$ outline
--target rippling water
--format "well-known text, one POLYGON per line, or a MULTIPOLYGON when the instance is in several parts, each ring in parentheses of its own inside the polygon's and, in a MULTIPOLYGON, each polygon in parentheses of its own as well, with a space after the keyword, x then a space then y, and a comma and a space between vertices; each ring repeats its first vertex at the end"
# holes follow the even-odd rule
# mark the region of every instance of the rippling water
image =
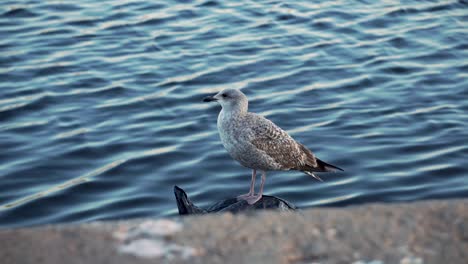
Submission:
POLYGON ((321 183, 299 172, 270 172, 267 178, 265 193, 284 198, 301 207, 328 205, 339 206, 371 202, 409 201, 433 198, 468 197, 467 141, 468 135, 468 3, 463 1, 328 1, 148 1, 16 1, 6 1, 0 6, 0 225, 5 227, 148 216, 164 216, 177 214, 171 186, 178 185, 185 189, 197 204, 206 206, 218 200, 247 192, 251 172, 234 162, 222 147, 215 127, 219 106, 200 102, 203 97, 228 87, 240 88, 250 97, 250 110, 267 116, 312 150, 322 159, 345 169, 345 173, 321 175, 325 182, 321 183))

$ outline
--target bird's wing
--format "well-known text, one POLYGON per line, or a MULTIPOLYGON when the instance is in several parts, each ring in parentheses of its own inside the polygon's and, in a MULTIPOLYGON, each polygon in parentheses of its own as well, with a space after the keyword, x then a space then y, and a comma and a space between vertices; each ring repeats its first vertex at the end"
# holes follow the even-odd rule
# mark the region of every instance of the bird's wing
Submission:
POLYGON ((255 126, 253 126, 253 135, 250 142, 258 149, 264 151, 269 156, 282 166, 282 169, 291 169, 302 170, 306 166, 316 167, 316 160, 311 151, 301 144, 297 142, 286 132, 267 119, 261 116, 256 115, 251 118, 255 118, 255 126))

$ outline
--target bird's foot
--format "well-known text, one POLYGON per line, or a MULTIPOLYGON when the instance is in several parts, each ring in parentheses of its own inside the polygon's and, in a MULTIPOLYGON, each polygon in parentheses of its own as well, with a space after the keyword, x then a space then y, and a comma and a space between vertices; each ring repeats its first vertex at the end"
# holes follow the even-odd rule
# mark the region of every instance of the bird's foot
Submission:
POLYGON ((241 198, 239 195, 237 198, 239 200, 243 200, 248 201, 246 202, 250 205, 252 205, 254 204, 262 198, 262 195, 252 195, 248 196, 246 195, 240 195, 244 197, 241 198))
POLYGON ((253 194, 249 192, 250 193, 248 193, 241 195, 237 196, 237 200, 239 201, 241 200, 245 200, 255 195, 253 195, 253 194))

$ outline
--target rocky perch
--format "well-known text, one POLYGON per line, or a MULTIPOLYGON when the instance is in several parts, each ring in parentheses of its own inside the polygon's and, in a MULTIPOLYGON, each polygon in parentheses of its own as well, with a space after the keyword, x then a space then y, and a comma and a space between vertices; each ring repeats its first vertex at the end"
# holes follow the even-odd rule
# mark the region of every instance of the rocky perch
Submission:
POLYGON ((399 263, 403 264, 418 263, 467 263, 468 257, 468 200, 445 200, 443 201, 427 201, 402 204, 374 204, 343 208, 317 208, 294 212, 256 211, 245 214, 236 214, 228 213, 181 217, 166 219, 144 219, 125 221, 47 226, 8 230, 0 230, 0 258, 2 264, 25 263, 71 264, 78 263, 133 263, 325 263, 399 263))

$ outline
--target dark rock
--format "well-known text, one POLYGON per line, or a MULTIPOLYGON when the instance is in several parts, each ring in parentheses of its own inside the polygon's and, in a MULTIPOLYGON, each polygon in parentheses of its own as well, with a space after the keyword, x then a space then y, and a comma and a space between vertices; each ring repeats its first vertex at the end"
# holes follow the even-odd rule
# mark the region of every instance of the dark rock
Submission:
POLYGON ((249 205, 246 201, 242 200, 240 201, 235 198, 230 198, 217 202, 206 209, 199 208, 192 203, 184 190, 177 186, 174 186, 174 192, 176 199, 178 209, 180 215, 196 214, 200 214, 222 212, 229 212, 234 213, 258 210, 265 209, 275 209, 281 211, 293 211, 297 209, 296 206, 280 198, 272 196, 264 195, 259 201, 252 205, 249 205))

